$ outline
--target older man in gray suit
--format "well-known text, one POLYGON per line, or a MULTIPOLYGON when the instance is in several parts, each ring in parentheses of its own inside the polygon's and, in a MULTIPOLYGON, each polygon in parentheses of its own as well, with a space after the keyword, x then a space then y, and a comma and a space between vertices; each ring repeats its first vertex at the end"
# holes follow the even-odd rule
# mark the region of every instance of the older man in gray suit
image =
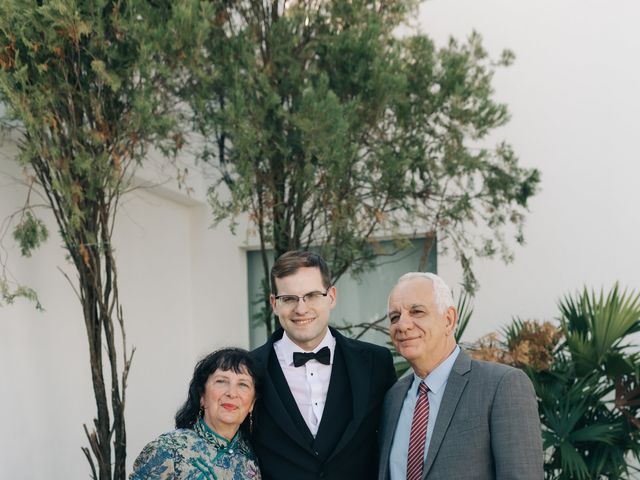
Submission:
POLYGON ((457 313, 450 290, 439 276, 427 273, 410 273, 401 277, 389 296, 390 335, 396 349, 411 365, 414 373, 399 380, 386 394, 380 432, 380 463, 378 480, 490 480, 539 480, 543 478, 543 458, 540 423, 534 390, 527 376, 520 370, 503 365, 474 360, 456 344, 454 333, 457 322, 457 313))

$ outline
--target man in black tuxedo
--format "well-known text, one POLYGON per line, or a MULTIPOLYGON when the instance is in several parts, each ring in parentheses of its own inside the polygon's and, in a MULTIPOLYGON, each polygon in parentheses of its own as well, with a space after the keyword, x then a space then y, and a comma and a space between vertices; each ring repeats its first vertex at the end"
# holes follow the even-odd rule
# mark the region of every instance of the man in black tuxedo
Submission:
POLYGON ((271 305, 280 322, 281 326, 264 345, 253 351, 254 357, 261 362, 265 370, 256 409, 256 422, 253 442, 264 480, 371 480, 377 476, 377 430, 384 394, 396 379, 391 354, 386 348, 347 338, 328 326, 330 312, 336 303, 336 287, 332 286, 328 265, 319 255, 304 251, 290 251, 278 258, 271 271, 271 305))

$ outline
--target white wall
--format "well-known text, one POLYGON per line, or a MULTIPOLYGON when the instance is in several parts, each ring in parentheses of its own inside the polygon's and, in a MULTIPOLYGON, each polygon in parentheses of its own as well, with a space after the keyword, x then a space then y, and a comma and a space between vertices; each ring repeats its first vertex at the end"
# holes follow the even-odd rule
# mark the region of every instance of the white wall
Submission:
MULTIPOLYGON (((128 461, 130 466, 144 444, 160 433, 172 429, 173 414, 186 397, 188 383, 196 360, 216 348, 226 345, 248 346, 245 253, 225 226, 210 230, 211 218, 200 189, 196 188, 196 199, 187 197, 170 184, 160 188, 141 188, 125 196, 119 211, 115 239, 121 297, 129 346, 136 347, 127 393, 128 461)), ((44 211, 50 227, 50 240, 30 258, 22 259, 9 233, 5 240, 10 268, 16 279, 37 289, 46 311, 40 314, 27 302, 20 300, 11 306, 0 306, 0 479, 87 479, 90 471, 79 447, 87 445, 81 424, 91 424, 95 410, 88 363, 88 349, 81 310, 70 286, 57 269, 62 268, 73 277, 73 270, 66 261, 56 229, 44 211)), ((25 191, 20 185, 20 171, 11 159, 14 151, 6 142, 0 149, 0 218, 4 218, 24 203, 25 191)), ((159 178, 163 172, 143 172, 142 177, 159 178)), ((198 183, 198 176, 192 175, 191 184, 198 183)))
MULTIPOLYGON (((640 289, 640 250, 637 246, 640 235, 640 164, 638 157, 640 98, 640 64, 637 60, 640 38, 637 21, 640 16, 640 3, 630 0, 430 0, 422 5, 419 21, 423 29, 441 46, 450 35, 464 39, 474 28, 483 35, 485 45, 495 57, 505 47, 516 53, 515 65, 498 71, 495 77, 496 97, 509 105, 513 118, 494 138, 511 142, 523 165, 539 168, 542 172, 541 191, 532 201, 525 231, 527 245, 516 249, 515 262, 506 266, 497 260, 476 262, 481 289, 475 300, 474 317, 464 338, 470 340, 508 322, 513 317, 551 319, 557 315, 557 302, 560 297, 585 286, 609 289, 615 281, 631 288, 640 289)), ((439 272, 455 285, 459 280, 459 274, 451 262, 441 259, 439 272)))

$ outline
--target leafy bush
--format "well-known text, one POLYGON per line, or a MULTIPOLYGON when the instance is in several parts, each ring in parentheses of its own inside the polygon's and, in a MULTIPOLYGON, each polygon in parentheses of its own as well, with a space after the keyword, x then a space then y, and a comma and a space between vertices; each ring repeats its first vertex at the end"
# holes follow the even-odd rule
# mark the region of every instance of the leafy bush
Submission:
POLYGON ((574 296, 567 296, 559 303, 560 315, 558 325, 517 319, 498 336, 494 334, 484 337, 469 347, 474 357, 509 364, 524 370, 532 380, 537 395, 542 424, 545 453, 545 479, 574 479, 578 480, 638 478, 639 469, 628 462, 633 459, 640 462, 640 372, 637 347, 633 346, 631 336, 640 330, 640 293, 621 291, 616 284, 608 293, 584 290, 574 296))

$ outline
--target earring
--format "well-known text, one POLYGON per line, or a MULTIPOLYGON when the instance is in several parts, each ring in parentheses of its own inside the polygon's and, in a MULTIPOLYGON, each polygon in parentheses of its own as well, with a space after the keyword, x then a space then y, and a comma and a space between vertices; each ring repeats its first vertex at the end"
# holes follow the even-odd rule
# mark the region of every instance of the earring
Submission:
POLYGON ((249 430, 250 434, 253 434, 253 414, 251 410, 250 414, 249 425, 249 430))
POLYGON ((199 413, 199 417, 202 418, 204 415, 204 407, 202 404, 200 407, 199 413))

